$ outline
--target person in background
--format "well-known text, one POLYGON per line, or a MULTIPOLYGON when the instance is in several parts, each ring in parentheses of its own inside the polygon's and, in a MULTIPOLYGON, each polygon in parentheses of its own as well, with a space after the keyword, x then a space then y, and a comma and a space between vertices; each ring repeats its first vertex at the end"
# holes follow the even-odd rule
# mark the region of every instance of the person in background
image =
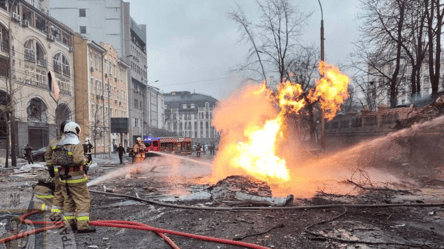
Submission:
POLYGON ((196 147, 196 156, 199 157, 200 157, 201 153, 201 150, 202 148, 200 143, 198 143, 196 147))
POLYGON ((118 153, 120 161, 120 164, 123 164, 123 159, 122 161, 123 155, 124 153, 125 155, 125 150, 123 146, 119 143, 119 145, 116 150, 118 153))
POLYGON ((84 153, 86 153, 91 154, 94 147, 91 143, 90 140, 90 138, 86 138, 84 144, 84 153))
POLYGON ((24 150, 25 150, 25 155, 27 160, 29 164, 33 164, 34 163, 32 157, 32 149, 29 144, 27 144, 24 150))
POLYGON ((139 136, 137 139, 137 143, 135 144, 133 148, 133 152, 135 155, 133 161, 134 162, 142 162, 145 158, 146 147, 141 138, 139 136))

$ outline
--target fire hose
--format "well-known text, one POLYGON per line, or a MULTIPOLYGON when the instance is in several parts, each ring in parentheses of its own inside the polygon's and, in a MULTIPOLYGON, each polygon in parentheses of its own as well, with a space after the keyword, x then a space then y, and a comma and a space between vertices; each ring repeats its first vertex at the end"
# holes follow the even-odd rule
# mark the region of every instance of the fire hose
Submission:
MULTIPOLYGON (((168 237, 165 234, 177 235, 199 240, 232 245, 244 247, 254 249, 268 249, 268 247, 261 246, 254 244, 243 242, 200 235, 186 233, 154 227, 141 223, 131 221, 115 220, 102 220, 98 221, 90 221, 90 226, 97 226, 134 229, 139 230, 150 231, 156 233, 161 237, 174 249, 179 249, 179 247, 168 237)), ((64 226, 64 223, 60 221, 33 221, 24 219, 28 216, 40 212, 35 210, 25 214, 20 217, 20 221, 27 224, 50 225, 46 227, 40 228, 10 236, 6 238, 0 239, 0 244, 5 243, 9 241, 14 240, 33 234, 39 233, 48 230, 60 228, 64 226)))

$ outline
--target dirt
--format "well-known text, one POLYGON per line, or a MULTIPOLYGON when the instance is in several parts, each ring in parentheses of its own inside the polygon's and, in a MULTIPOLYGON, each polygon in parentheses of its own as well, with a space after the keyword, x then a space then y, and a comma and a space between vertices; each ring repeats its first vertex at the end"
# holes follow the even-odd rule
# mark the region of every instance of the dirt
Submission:
MULTIPOLYGON (((405 207, 361 208, 345 207, 293 210, 218 211, 192 210, 157 206, 120 197, 91 193, 92 199, 90 215, 91 220, 124 220, 141 222, 152 226, 177 231, 226 239, 235 239, 271 248, 444 248, 444 206, 436 207, 405 207)), ((237 176, 232 176, 214 185, 206 184, 199 184, 181 177, 168 178, 169 166, 165 165, 131 177, 120 176, 89 188, 101 191, 105 188, 116 193, 182 205, 218 207, 227 207, 224 201, 233 199, 233 193, 237 191, 260 196, 271 196, 270 189, 265 182, 237 176), (189 194, 209 193, 203 198, 181 198, 189 194)), ((444 172, 441 167, 434 165, 431 167, 422 167, 420 175, 410 178, 416 183, 415 188, 407 191, 375 189, 361 189, 356 186, 357 195, 337 195, 320 192, 315 197, 304 199, 296 198, 291 205, 298 206, 308 206, 332 204, 375 204, 402 203, 406 204, 429 203, 444 204, 444 180, 439 172, 444 172)), ((155 249, 170 248, 166 242, 157 235, 149 232, 126 229, 103 227, 97 227, 97 232, 89 234, 75 234, 76 248, 151 248, 155 249)), ((36 181, 31 175, 27 177, 11 176, 0 176, 0 192, 7 197, 11 193, 20 192, 22 199, 30 198, 31 184, 36 181)), ((240 248, 240 247, 203 241, 172 235, 167 235, 181 248, 240 248)), ((102 164, 100 168, 89 173, 89 178, 94 179, 123 166, 107 164, 102 164)), ((417 168, 408 166, 403 171, 403 177, 417 172, 417 168)))
MULTIPOLYGON (((98 194, 92 194, 93 199, 91 213, 93 220, 119 219, 141 222, 156 227, 178 231, 227 239, 233 239, 245 237, 242 241, 273 248, 440 248, 444 248, 444 207, 346 208, 341 207, 318 209, 259 211, 242 212, 190 210, 155 206, 140 202, 98 194), (308 226, 331 219, 342 213, 346 213, 336 220, 310 227, 309 232, 321 235, 315 236, 305 230, 308 226)), ((423 191, 408 193, 393 191, 368 190, 354 196, 332 195, 321 193, 311 199, 295 199, 292 205, 306 205, 306 206, 345 203, 351 204, 356 203, 379 204, 392 203, 437 203, 444 204, 442 185, 436 184, 432 187, 424 185, 423 191)), ((171 248, 159 237, 151 233, 124 229, 99 227, 97 233, 85 235, 76 235, 78 248, 87 248, 92 245, 96 245, 100 248, 138 248, 171 248)), ((172 184, 156 176, 155 171, 152 175, 138 178, 115 180, 107 183, 106 187, 113 187, 116 193, 122 193, 134 196, 153 196, 159 190, 164 196, 166 189, 175 187, 182 184, 172 184), (148 182, 150 187, 146 187, 148 182)), ((239 248, 239 247, 200 241, 182 237, 170 235, 171 239, 181 248, 239 248)), ((203 200, 180 201, 177 195, 174 204, 211 206, 226 207, 217 191, 215 198, 203 200)), ((267 188, 259 181, 248 180, 242 191, 268 196, 267 188)), ((241 190, 232 184, 242 178, 232 176, 229 181, 221 182, 213 186, 203 186, 202 189, 212 190, 225 186, 232 191, 241 190)), ((231 200, 232 196, 227 191, 225 196, 231 200)), ((438 181, 442 180, 429 178, 429 182, 438 181)), ((181 186, 191 186, 189 182, 181 186)), ((94 187, 100 190, 101 186, 94 187)))

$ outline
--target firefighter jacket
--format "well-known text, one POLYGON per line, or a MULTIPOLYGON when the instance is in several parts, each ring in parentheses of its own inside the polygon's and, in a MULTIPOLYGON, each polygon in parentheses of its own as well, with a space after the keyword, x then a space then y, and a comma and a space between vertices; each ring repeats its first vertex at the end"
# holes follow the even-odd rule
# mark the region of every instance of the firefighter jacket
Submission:
POLYGON ((58 166, 62 166, 62 171, 59 172, 61 179, 62 184, 68 183, 69 184, 84 184, 88 180, 85 173, 88 169, 88 159, 84 155, 83 144, 77 144, 57 145, 54 151, 54 165, 58 166), (70 175, 70 178, 63 179, 65 175, 70 175))
POLYGON ((144 159, 145 155, 146 147, 144 143, 143 142, 140 144, 136 143, 133 148, 133 152, 135 153, 135 157, 143 157, 144 159))
POLYGON ((72 167, 76 167, 86 165, 88 159, 84 156, 84 152, 82 144, 68 144, 66 145, 56 145, 53 149, 53 164, 56 165, 72 167))

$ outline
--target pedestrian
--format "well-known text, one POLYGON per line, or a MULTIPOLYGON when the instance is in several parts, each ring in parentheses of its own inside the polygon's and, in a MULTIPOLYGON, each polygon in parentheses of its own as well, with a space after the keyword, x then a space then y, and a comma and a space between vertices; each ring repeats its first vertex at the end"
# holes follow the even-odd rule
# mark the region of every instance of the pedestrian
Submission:
POLYGON ((196 147, 196 156, 199 157, 201 156, 201 146, 199 142, 196 147))
POLYGON ((33 164, 34 163, 32 157, 32 149, 29 144, 27 144, 24 150, 25 150, 25 155, 27 160, 29 164, 33 164))
POLYGON ((87 173, 90 161, 85 156, 83 146, 78 139, 81 132, 80 126, 76 123, 71 121, 66 123, 63 130, 64 136, 58 143, 55 149, 53 149, 54 156, 54 165, 62 168, 59 172, 62 186, 62 191, 64 199, 63 211, 64 215, 64 220, 80 233, 85 233, 96 232, 95 228, 89 226, 89 214, 91 202, 91 198, 87 186, 87 173))
POLYGON ((142 162, 145 158, 146 147, 141 138, 139 137, 138 136, 137 141, 133 148, 133 153, 135 154, 133 160, 133 162, 142 162))
POLYGON ((120 164, 123 164, 123 159, 122 161, 123 155, 125 152, 125 150, 123 146, 119 143, 119 145, 116 150, 118 153, 120 161, 120 164))

